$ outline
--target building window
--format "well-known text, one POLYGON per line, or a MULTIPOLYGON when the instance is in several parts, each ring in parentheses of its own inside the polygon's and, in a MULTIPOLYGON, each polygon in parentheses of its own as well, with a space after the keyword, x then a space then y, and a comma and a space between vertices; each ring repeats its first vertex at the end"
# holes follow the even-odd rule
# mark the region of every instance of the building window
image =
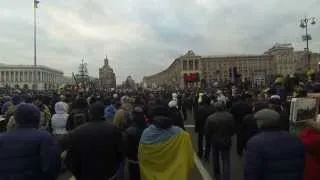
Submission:
POLYGON ((190 60, 189 63, 189 70, 193 70, 193 60, 190 60))
POLYGON ((183 62, 183 70, 187 70, 187 61, 185 59, 183 62))

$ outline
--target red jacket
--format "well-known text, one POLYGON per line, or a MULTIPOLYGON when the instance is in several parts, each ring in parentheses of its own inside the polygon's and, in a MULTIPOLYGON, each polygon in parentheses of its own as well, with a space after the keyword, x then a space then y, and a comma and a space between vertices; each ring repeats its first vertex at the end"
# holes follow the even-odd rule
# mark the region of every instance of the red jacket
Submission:
POLYGON ((317 131, 310 128, 306 128, 301 132, 300 137, 306 149, 306 159, 304 180, 319 180, 320 178, 320 132, 317 131))

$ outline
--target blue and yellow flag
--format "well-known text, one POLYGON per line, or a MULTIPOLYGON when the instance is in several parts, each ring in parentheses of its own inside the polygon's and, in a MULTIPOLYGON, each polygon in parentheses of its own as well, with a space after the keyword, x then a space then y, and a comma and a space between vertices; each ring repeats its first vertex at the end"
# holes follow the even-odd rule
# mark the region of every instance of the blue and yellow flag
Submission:
POLYGON ((190 169, 193 167, 193 160, 194 152, 191 140, 189 133, 181 131, 176 134, 170 137, 169 139, 151 144, 146 144, 140 143, 139 147, 139 151, 138 155, 141 175, 141 180, 187 180, 190 169))

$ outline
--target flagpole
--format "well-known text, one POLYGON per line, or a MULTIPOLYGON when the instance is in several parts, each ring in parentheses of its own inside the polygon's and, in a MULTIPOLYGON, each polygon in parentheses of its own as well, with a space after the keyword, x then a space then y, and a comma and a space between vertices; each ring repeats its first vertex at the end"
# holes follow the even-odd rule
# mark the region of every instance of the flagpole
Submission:
POLYGON ((36 91, 38 90, 37 77, 37 24, 36 17, 37 13, 36 15, 36 10, 38 6, 39 1, 35 0, 34 1, 34 73, 33 71, 34 75, 33 77, 34 79, 34 90, 36 91))

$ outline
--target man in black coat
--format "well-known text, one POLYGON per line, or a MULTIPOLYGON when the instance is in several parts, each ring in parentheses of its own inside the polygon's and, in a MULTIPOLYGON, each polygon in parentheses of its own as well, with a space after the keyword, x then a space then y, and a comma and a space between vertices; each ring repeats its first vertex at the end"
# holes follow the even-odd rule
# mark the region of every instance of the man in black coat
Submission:
POLYGON ((232 105, 231 112, 233 116, 236 123, 236 125, 237 133, 236 131, 237 137, 237 151, 239 156, 242 156, 243 149, 245 145, 244 142, 244 136, 241 132, 241 129, 243 118, 247 115, 252 113, 252 109, 251 102, 250 103, 251 96, 248 94, 244 94, 244 95, 237 97, 236 97, 234 102, 232 105))
POLYGON ((205 128, 205 133, 209 140, 208 144, 212 146, 212 157, 213 167, 216 179, 230 180, 231 166, 230 157, 230 153, 232 142, 232 137, 235 132, 235 123, 232 114, 226 111, 225 103, 221 102, 216 102, 215 107, 217 112, 209 116, 205 128), (220 156, 222 161, 222 174, 220 171, 220 156))
MULTIPOLYGON (((209 116, 215 112, 214 106, 210 105, 210 100, 208 96, 204 95, 202 97, 202 102, 200 102, 200 104, 195 116, 195 132, 199 133, 198 134, 198 156, 201 158, 203 155, 203 140, 205 136, 204 132, 204 128, 208 117, 209 116)), ((210 150, 210 143, 207 142, 208 140, 206 139, 206 143, 205 147, 207 151, 206 152, 208 153, 205 154, 205 158, 207 161, 209 156, 210 150)))
POLYGON ((168 104, 170 112, 169 116, 172 120, 173 121, 173 125, 177 126, 183 129, 185 129, 184 126, 184 122, 180 112, 178 108, 178 104, 177 104, 178 102, 173 100, 168 103, 168 104))
POLYGON ((71 132, 64 138, 61 143, 66 150, 68 150, 67 156, 65 161, 67 167, 74 175, 77 180, 107 179, 115 177, 118 169, 124 157, 124 152, 123 148, 122 135, 119 129, 118 129, 110 123, 104 120, 104 111, 105 105, 101 102, 98 101, 93 103, 89 110, 90 118, 89 122, 77 128, 71 132))

